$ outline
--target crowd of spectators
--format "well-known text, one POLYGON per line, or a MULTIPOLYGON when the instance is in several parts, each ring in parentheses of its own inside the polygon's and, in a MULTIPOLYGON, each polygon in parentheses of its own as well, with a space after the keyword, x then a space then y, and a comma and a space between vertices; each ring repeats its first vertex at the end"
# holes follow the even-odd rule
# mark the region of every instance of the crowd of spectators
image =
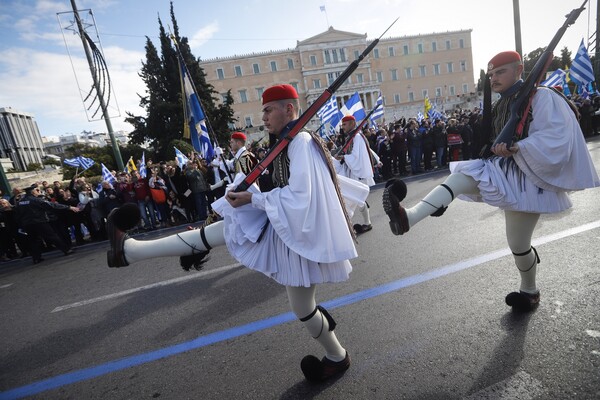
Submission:
MULTIPOLYGON (((203 221, 210 211, 210 203, 217 197, 221 196, 224 189, 211 190, 210 185, 215 183, 225 175, 221 170, 217 177, 214 169, 208 166, 206 160, 190 154, 190 160, 181 167, 175 162, 162 162, 155 164, 148 160, 146 167, 147 177, 140 176, 140 166, 138 160, 138 169, 130 172, 112 172, 116 181, 114 185, 106 180, 97 185, 92 184, 83 176, 76 176, 69 182, 37 182, 33 185, 40 189, 36 196, 52 203, 57 203, 77 207, 78 213, 68 209, 56 209, 49 207, 45 210, 48 221, 57 235, 70 245, 82 245, 88 242, 106 240, 107 236, 105 228, 106 218, 111 210, 126 203, 133 203, 138 206, 142 217, 137 228, 138 231, 148 231, 171 226, 203 221)), ((19 202, 25 195, 25 189, 16 187, 12 191, 12 196, 3 196, 0 205, 0 261, 6 261, 18 257, 25 257, 31 254, 27 234, 17 212, 19 202)), ((46 250, 53 249, 50 245, 46 243, 46 250)))
MULTIPOLYGON (((449 161, 465 160, 477 157, 484 143, 481 132, 481 116, 477 107, 471 111, 465 110, 457 110, 443 119, 439 118, 431 121, 427 118, 421 119, 403 117, 382 126, 370 127, 364 131, 371 149, 379 158, 381 166, 375 168, 375 177, 376 181, 386 180, 394 176, 402 176, 419 174, 424 172, 446 167, 449 161)), ((341 132, 332 139, 336 146, 342 146, 346 139, 345 132, 341 132)))
MULTIPOLYGON (((58 236, 71 245, 81 245, 89 241, 106 241, 105 220, 111 210, 126 203, 133 203, 138 206, 142 217, 136 230, 145 231, 205 220, 211 211, 210 203, 225 193, 223 187, 211 191, 211 186, 225 177, 224 172, 210 166, 207 161, 192 153, 186 165, 179 166, 176 161, 155 164, 150 160, 146 163, 147 177, 140 176, 140 160, 137 170, 129 172, 113 172, 116 181, 114 185, 104 180, 98 185, 93 185, 83 176, 76 176, 69 182, 37 182, 40 197, 49 202, 75 207, 80 211, 49 208, 46 212, 48 221, 58 236)), ((382 126, 373 126, 364 130, 371 149, 381 161, 375 164, 375 180, 379 182, 398 176, 412 175, 447 167, 448 162, 477 158, 481 149, 488 139, 481 130, 481 114, 479 108, 471 110, 456 110, 432 121, 426 118, 421 120, 403 117, 382 126)), ((27 234, 15 210, 25 193, 24 188, 14 187, 11 196, 1 196, 0 203, 0 261, 28 256, 30 247, 27 234)), ((581 126, 585 136, 597 135, 600 131, 600 95, 588 100, 575 95, 571 100, 579 110, 581 126)), ((329 140, 329 149, 344 145, 347 138, 343 131, 329 140)), ((260 159, 264 158, 266 150, 255 143, 248 147, 260 159)), ((262 175, 260 179, 261 188, 266 191, 271 186, 267 175, 262 175)), ((47 243, 47 249, 53 247, 47 243)))

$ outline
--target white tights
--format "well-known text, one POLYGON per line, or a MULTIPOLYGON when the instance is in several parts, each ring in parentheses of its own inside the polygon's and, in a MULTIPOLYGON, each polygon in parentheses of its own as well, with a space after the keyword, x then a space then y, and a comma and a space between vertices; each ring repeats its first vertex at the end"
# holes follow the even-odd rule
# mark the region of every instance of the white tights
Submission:
POLYGON ((506 234, 509 247, 513 254, 516 264, 521 276, 521 281, 520 290, 527 293, 534 294, 538 292, 536 285, 537 257, 536 253, 531 249, 531 239, 536 225, 540 215, 538 214, 513 211, 505 211, 506 230, 506 234))
MULTIPOLYGON (((124 244, 125 258, 130 263, 157 257, 192 255, 207 249, 201 237, 201 230, 192 230, 154 240, 143 240, 127 239, 124 244)), ((317 310, 313 316, 304 323, 309 332, 325 349, 327 358, 333 361, 342 361, 345 357, 346 351, 340 344, 333 331, 329 331, 329 324, 322 312, 317 310)), ((286 286, 289 302, 292 310, 299 319, 310 315, 316 308, 315 294, 316 286, 307 287, 296 287, 286 286)), ((225 244, 223 229, 223 222, 219 221, 204 228, 205 239, 211 248, 225 244)))
MULTIPOLYGON (((514 211, 505 211, 506 233, 507 241, 510 249, 514 255, 515 263, 521 275, 521 283, 520 290, 532 294, 537 293, 536 281, 537 259, 535 252, 531 248, 531 239, 536 225, 539 218, 539 214, 514 211)), ((410 227, 443 207, 447 207, 454 198, 461 194, 479 194, 477 183, 472 177, 459 173, 453 173, 443 183, 452 190, 452 195, 448 189, 441 185, 436 187, 421 201, 414 206, 406 210, 410 227)))
MULTIPOLYGON (((128 263, 159 257, 176 256, 183 256, 196 254, 207 249, 201 238, 201 230, 190 230, 184 232, 153 240, 143 240, 127 239, 124 244, 124 249, 125 257, 128 263)), ((223 245, 225 244, 223 229, 223 221, 219 221, 203 228, 206 240, 211 248, 223 245)))
POLYGON ((371 222, 369 208, 366 203, 361 207, 357 208, 357 210, 361 215, 363 219, 363 224, 367 225, 371 225, 371 222))
MULTIPOLYGON (((329 325, 327 320, 321 311, 317 310, 315 314, 308 320, 303 322, 311 335, 324 347, 328 359, 338 362, 343 360, 346 355, 346 350, 342 347, 333 331, 329 331, 329 325)), ((316 307, 315 295, 316 285, 309 287, 298 287, 286 286, 289 302, 293 313, 300 319, 304 318, 312 313, 316 307)))

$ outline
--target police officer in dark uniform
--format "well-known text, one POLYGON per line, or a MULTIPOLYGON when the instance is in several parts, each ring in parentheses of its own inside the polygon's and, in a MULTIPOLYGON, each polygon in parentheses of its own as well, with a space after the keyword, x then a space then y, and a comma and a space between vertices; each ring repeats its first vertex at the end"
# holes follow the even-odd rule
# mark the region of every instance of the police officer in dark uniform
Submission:
POLYGON ((40 240, 43 239, 47 244, 52 244, 59 249, 66 255, 73 253, 73 249, 58 236, 49 223, 48 210, 64 210, 69 209, 74 212, 79 212, 79 208, 51 202, 43 199, 41 192, 36 183, 25 189, 26 194, 18 203, 15 209, 17 221, 26 232, 29 238, 30 252, 32 256, 34 265, 44 260, 41 257, 41 245, 40 240))

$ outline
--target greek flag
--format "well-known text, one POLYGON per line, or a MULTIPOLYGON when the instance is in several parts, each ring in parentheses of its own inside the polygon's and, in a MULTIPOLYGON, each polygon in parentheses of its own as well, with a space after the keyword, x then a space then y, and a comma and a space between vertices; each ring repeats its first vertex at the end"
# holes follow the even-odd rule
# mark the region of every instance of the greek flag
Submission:
POLYGON ((337 104, 337 100, 334 94, 327 103, 325 103, 317 113, 317 115, 320 119, 322 123, 326 123, 330 121, 337 114, 339 114, 339 110, 337 104))
POLYGON ((419 123, 419 125, 424 118, 424 116, 420 110, 418 113, 417 111, 417 120, 419 123))
POLYGON ((145 157, 145 152, 143 152, 139 170, 140 175, 142 178, 146 178, 147 177, 147 173, 145 157))
POLYGON ((442 114, 434 108, 429 112, 429 116, 430 120, 440 119, 444 119, 442 114))
POLYGON ((550 87, 558 86, 562 86, 565 81, 566 73, 565 71, 561 69, 557 69, 544 81, 540 84, 543 86, 550 87))
POLYGON ((381 94, 380 94, 377 100, 375 105, 376 109, 371 116, 370 119, 373 124, 375 120, 380 118, 384 116, 384 112, 383 99, 381 94))
POLYGON ((174 146, 176 158, 178 164, 180 168, 182 168, 186 165, 189 160, 180 150, 175 147, 174 146))
POLYGON ((200 153, 202 157, 210 161, 214 158, 214 150, 208 134, 208 129, 206 125, 206 118, 201 106, 198 96, 194 90, 191 80, 182 60, 180 60, 182 82, 184 94, 183 94, 186 110, 185 116, 189 125, 190 137, 194 149, 200 153))
POLYGON ((591 61, 587 52, 583 39, 582 40, 579 49, 573 60, 569 73, 570 79, 580 86, 586 85, 586 84, 595 80, 591 61))
POLYGON ((92 159, 81 156, 80 156, 70 159, 66 159, 62 162, 67 165, 74 167, 82 168, 82 170, 86 170, 92 166, 93 166, 95 162, 92 159))
POLYGON ((110 185, 115 185, 117 182, 115 178, 109 169, 102 163, 101 162, 102 173, 102 177, 103 181, 107 181, 112 184, 110 185))
POLYGON ((341 114, 345 116, 346 115, 353 115, 357 122, 362 120, 366 118, 366 114, 363 105, 357 91, 345 104, 341 110, 341 114))

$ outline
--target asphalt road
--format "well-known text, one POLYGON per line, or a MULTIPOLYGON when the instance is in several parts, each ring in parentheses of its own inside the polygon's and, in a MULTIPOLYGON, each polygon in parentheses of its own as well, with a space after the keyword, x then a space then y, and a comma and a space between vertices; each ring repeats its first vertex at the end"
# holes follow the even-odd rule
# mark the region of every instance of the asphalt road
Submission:
MULTIPOLYGON (((222 248, 214 249, 203 272, 183 272, 176 258, 158 258, 116 270, 107 268, 105 260, 106 243, 83 246, 74 256, 48 255, 44 263, 33 266, 26 260, 3 265, 0 269, 0 399, 26 398, 47 399, 563 399, 600 399, 600 276, 599 272, 600 218, 599 188, 573 193, 574 208, 559 215, 542 216, 534 235, 541 262, 537 270, 543 300, 537 311, 525 315, 512 313, 503 301, 506 293, 518 289, 519 277, 506 244, 503 213, 483 204, 454 201, 442 217, 425 219, 404 236, 391 235, 381 204, 381 188, 374 188, 369 199, 374 229, 358 238, 359 257, 353 261, 354 270, 348 283, 319 286, 317 296, 339 323, 335 332, 352 357, 352 366, 342 378, 320 385, 307 384, 299 368, 300 361, 305 354, 323 355, 321 349, 289 311, 284 288, 239 264, 222 248)), ((447 171, 408 179, 407 205, 411 206, 445 178, 447 171)), ((588 143, 596 164, 600 169, 600 140, 588 143)))

